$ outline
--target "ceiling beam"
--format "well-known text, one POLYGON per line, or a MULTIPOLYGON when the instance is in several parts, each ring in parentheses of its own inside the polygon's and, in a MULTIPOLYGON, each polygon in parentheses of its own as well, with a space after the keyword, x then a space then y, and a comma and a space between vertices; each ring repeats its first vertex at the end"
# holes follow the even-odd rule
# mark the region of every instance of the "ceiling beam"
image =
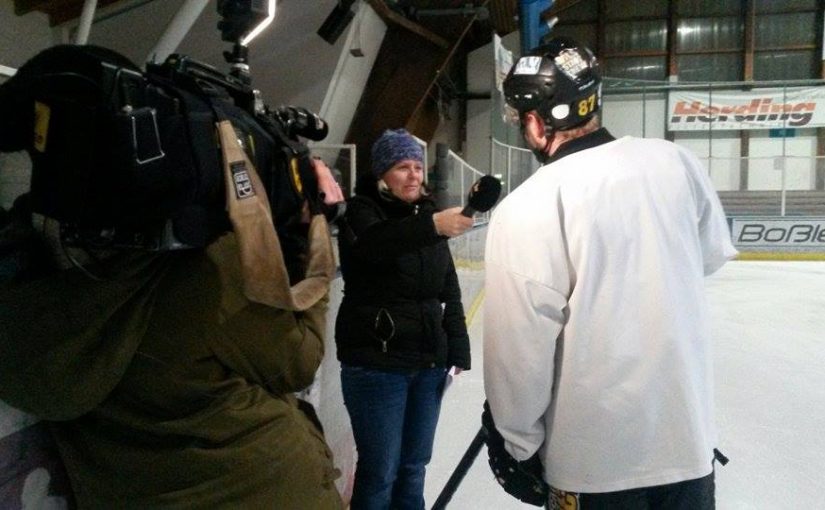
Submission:
POLYGON ((375 11, 385 22, 396 24, 416 34, 421 36, 440 47, 446 49, 450 48, 450 43, 445 39, 434 33, 422 26, 412 21, 390 9, 383 0, 367 0, 375 11))

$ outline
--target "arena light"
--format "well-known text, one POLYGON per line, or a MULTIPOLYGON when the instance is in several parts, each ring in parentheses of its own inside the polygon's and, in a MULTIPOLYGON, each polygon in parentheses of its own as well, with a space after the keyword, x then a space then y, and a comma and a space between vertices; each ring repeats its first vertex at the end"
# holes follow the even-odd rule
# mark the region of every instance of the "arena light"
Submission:
POLYGON ((268 0, 267 15, 265 19, 248 33, 241 41, 242 45, 246 46, 266 28, 271 24, 275 16, 276 8, 276 0, 268 0))

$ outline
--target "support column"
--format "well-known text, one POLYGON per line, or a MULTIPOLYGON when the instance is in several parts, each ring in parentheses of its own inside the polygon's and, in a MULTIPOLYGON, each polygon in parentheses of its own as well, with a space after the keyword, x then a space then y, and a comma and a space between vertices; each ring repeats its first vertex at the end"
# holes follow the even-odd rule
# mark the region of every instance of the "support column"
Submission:
MULTIPOLYGON (((815 168, 815 185, 814 189, 820 191, 825 190, 825 128, 817 128, 817 158, 815 168)), ((825 79, 825 3, 819 1, 818 20, 817 24, 818 28, 818 37, 820 61, 820 77, 825 79)))
POLYGON ((80 45, 84 45, 88 42, 91 26, 93 22, 94 16, 97 6, 97 0, 85 0, 75 40, 75 44, 80 45))
MULTIPOLYGON (((747 0, 742 13, 744 20, 743 75, 743 81, 753 81, 753 71, 755 44, 755 0, 747 0)), ((748 158, 750 154, 750 132, 745 129, 740 132, 740 154, 741 158, 739 168, 739 190, 748 190, 750 160, 748 158)))
POLYGON ((739 167, 739 184, 738 189, 744 191, 748 189, 749 173, 749 161, 747 158, 750 152, 750 135, 749 131, 740 131, 740 155, 741 157, 739 167))

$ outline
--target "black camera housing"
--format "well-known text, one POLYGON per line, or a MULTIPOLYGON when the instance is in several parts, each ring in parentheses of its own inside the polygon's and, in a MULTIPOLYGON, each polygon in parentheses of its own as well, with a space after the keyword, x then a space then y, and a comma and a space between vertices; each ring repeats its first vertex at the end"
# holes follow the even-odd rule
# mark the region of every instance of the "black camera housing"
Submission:
POLYGON ((317 202, 317 187, 308 148, 297 137, 304 132, 263 106, 256 111, 257 95, 244 81, 181 55, 172 55, 162 64, 149 66, 145 73, 123 56, 105 48, 65 45, 48 48, 23 65, 14 77, 0 86, 0 150, 27 150, 32 160, 31 202, 34 211, 59 221, 64 229, 64 242, 88 247, 163 250, 204 247, 232 228, 226 212, 222 157, 214 131, 217 120, 230 120, 264 184, 279 234, 285 236, 298 225, 304 200, 317 202))

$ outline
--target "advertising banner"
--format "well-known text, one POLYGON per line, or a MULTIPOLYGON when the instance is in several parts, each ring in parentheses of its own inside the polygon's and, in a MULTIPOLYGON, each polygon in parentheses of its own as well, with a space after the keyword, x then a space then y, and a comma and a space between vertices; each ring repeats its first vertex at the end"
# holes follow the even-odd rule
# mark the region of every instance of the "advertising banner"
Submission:
POLYGON ((825 217, 788 217, 784 218, 770 217, 732 218, 731 232, 733 244, 741 251, 746 251, 753 248, 763 250, 772 248, 784 250, 791 249, 802 251, 825 251, 825 217))
POLYGON ((670 91, 668 101, 668 127, 670 131, 735 130, 825 127, 825 86, 781 89, 758 89, 747 91, 670 91))

